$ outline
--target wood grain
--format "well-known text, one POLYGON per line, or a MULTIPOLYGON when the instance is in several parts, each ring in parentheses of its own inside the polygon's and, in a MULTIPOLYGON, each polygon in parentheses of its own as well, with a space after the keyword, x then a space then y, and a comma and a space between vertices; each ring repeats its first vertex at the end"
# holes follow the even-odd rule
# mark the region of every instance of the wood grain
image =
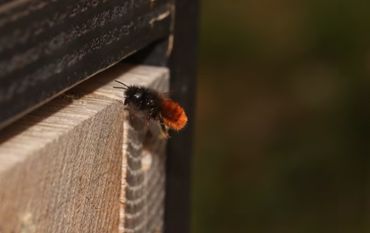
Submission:
POLYGON ((173 9, 172 0, 98 0, 94 1, 84 0, 14 0, 12 1, 0 1, 0 109, 0 129, 4 126, 26 112, 36 107, 62 92, 102 70, 107 68, 152 42, 168 36, 170 32, 173 9))
POLYGON ((5 129, 0 135, 0 233, 87 232, 161 232, 163 224, 163 213, 165 170, 164 166, 165 156, 164 152, 165 140, 161 139, 158 132, 159 127, 155 124, 146 125, 138 118, 131 116, 124 110, 122 102, 122 91, 112 88, 115 84, 113 80, 118 79, 128 84, 133 83, 152 87, 164 91, 168 89, 168 69, 145 66, 133 67, 118 65, 75 88, 28 115, 14 125, 5 129))

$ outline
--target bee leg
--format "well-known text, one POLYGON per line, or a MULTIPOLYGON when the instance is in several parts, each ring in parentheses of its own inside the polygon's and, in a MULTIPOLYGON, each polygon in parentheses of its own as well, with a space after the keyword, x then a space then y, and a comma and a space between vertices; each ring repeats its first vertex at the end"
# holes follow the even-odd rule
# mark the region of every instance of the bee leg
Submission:
POLYGON ((160 121, 161 131, 161 135, 164 139, 168 139, 169 137, 168 127, 165 125, 162 118, 160 118, 159 123, 160 121))
POLYGON ((168 128, 164 125, 161 124, 161 136, 163 139, 167 139, 171 136, 169 136, 168 128))

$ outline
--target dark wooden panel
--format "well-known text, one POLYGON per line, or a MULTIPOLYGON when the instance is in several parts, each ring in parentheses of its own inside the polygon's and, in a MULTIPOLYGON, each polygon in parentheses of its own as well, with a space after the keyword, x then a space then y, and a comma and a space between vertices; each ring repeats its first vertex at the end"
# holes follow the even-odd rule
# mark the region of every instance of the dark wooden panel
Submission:
POLYGON ((171 50, 171 46, 170 44, 173 37, 171 36, 157 41, 156 41, 147 46, 143 49, 134 54, 124 61, 129 63, 136 64, 143 64, 157 66, 168 66, 168 63, 171 50))
POLYGON ((166 37, 170 31, 172 7, 169 0, 99 0, 32 0, 0 1, 0 127, 2 127, 17 117, 61 92, 82 81, 93 74, 117 62, 153 41, 166 37))
POLYGON ((166 181, 165 224, 165 233, 190 233, 190 209, 191 205, 190 200, 191 159, 193 152, 193 137, 195 116, 194 112, 195 108, 196 72, 196 65, 197 61, 196 56, 197 42, 198 0, 175 0, 176 6, 175 26, 173 50, 169 60, 170 73, 171 77, 170 82, 170 88, 172 97, 180 102, 184 107, 187 112, 189 120, 187 127, 182 131, 171 138, 168 145, 166 181))

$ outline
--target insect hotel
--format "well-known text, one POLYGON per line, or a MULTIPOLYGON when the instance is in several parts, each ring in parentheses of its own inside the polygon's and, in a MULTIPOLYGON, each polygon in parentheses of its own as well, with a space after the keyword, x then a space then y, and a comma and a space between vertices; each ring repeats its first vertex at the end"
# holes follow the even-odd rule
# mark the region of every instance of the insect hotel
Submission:
POLYGON ((0 233, 58 233, 62 232, 91 233, 137 233, 188 233, 190 208, 189 193, 193 127, 196 39, 197 2, 193 0, 90 0, 5 0, 0 3, 0 233), (124 104, 125 90, 117 88, 117 82, 130 86, 138 86, 162 95, 186 112, 187 123, 165 113, 177 112, 171 108, 160 105, 157 117, 148 117, 148 112, 130 108, 124 104), (171 122, 181 127, 180 132, 168 131, 171 122))

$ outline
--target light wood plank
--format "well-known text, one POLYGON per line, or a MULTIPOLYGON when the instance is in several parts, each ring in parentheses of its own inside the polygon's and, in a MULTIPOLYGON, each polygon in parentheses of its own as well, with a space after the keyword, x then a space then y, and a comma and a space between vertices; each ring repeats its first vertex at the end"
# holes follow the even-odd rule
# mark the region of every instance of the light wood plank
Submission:
POLYGON ((161 91, 168 91, 168 69, 146 66, 133 67, 118 65, 86 82, 35 111, 1 132, 0 139, 0 233, 20 232, 24 233, 61 232, 161 232, 163 223, 165 141, 158 136, 158 126, 152 123, 149 128, 138 119, 129 117, 122 104, 123 96, 122 90, 111 88, 116 85, 113 80, 118 79, 128 84, 135 84, 153 87, 161 91))

